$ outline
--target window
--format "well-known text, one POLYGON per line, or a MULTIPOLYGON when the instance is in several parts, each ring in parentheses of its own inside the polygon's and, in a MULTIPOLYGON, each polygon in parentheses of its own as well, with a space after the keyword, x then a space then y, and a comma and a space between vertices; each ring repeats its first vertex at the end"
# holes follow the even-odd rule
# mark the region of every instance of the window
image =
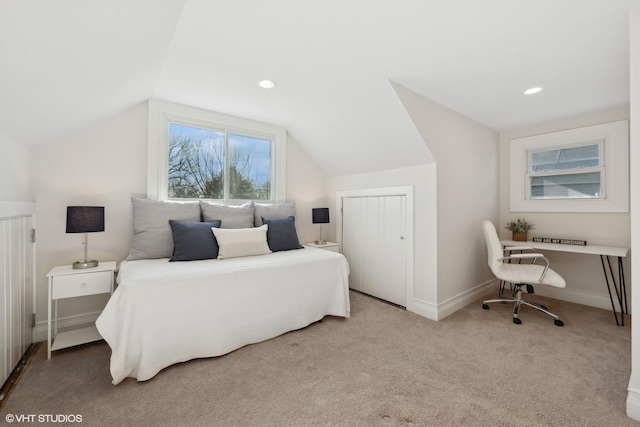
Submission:
POLYGON ((628 212, 629 175, 628 170, 628 121, 615 122, 512 140, 510 146, 510 202, 511 212, 628 212))
POLYGON ((529 152, 528 183, 529 199, 565 199, 588 198, 604 198, 604 173, 602 153, 603 140, 587 145, 565 147, 529 152))
POLYGON ((168 198, 196 198, 234 200, 271 200, 271 158, 273 139, 267 136, 261 137, 247 135, 240 132, 228 132, 224 129, 210 129, 169 122, 168 127, 168 198))
POLYGON ((286 131, 274 126, 226 115, 160 101, 152 100, 149 105, 149 154, 148 197, 162 199, 215 199, 227 202, 252 200, 273 201, 285 201, 285 160, 286 131))

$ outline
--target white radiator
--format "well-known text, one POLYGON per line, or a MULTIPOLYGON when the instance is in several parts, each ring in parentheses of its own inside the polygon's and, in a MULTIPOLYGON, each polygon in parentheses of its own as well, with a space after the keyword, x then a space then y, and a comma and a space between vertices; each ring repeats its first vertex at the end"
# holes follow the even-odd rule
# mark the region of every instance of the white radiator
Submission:
POLYGON ((27 349, 33 341, 32 315, 34 311, 35 288, 34 283, 34 254, 33 231, 35 224, 35 204, 19 202, 0 202, 0 385, 4 383, 27 349))

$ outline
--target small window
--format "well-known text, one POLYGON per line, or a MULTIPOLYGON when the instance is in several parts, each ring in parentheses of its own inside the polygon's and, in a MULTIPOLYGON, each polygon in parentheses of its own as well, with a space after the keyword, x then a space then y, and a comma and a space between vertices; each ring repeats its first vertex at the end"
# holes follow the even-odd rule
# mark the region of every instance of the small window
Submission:
POLYGON ((628 212, 629 206, 628 121, 620 121, 510 140, 510 211, 515 212, 628 212))
POLYGON ((592 144, 577 146, 557 148, 546 150, 529 150, 528 199, 575 199, 582 198, 601 199, 605 197, 604 188, 604 172, 602 154, 602 146, 605 141, 598 141, 592 144))
POLYGON ((149 106, 149 156, 147 197, 157 199, 213 199, 234 203, 248 200, 265 201, 286 201, 285 189, 286 183, 286 130, 271 125, 200 109, 151 99, 149 106))

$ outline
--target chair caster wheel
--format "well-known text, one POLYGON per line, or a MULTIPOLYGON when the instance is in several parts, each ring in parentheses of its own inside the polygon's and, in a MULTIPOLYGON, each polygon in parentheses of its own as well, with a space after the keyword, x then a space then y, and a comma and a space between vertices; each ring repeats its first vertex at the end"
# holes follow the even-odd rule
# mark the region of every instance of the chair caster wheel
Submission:
POLYGON ((489 309, 489 305, 484 303, 483 302, 482 307, 483 309, 487 310, 489 309))
POLYGON ((560 319, 554 319, 554 324, 557 326, 564 326, 563 320, 562 322, 560 319))
POLYGON ((520 324, 522 323, 520 319, 518 318, 513 318, 513 323, 516 324, 520 324))

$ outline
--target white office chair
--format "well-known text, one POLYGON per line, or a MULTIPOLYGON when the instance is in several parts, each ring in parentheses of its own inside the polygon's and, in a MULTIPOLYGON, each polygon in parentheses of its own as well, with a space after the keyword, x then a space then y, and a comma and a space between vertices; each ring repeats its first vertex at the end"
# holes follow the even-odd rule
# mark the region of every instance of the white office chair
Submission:
POLYGON ((488 252, 488 265, 495 276, 501 281, 508 282, 513 285, 513 297, 488 300, 483 301, 482 309, 490 309, 488 304, 496 302, 514 302, 513 317, 513 323, 521 324, 518 314, 521 306, 525 304, 551 316, 554 320, 555 325, 560 326, 564 325, 558 316, 548 311, 544 305, 522 299, 522 286, 526 286, 529 293, 533 293, 533 285, 545 285, 563 288, 567 285, 563 278, 549 267, 549 263, 543 254, 534 252, 522 253, 525 249, 533 251, 533 248, 525 246, 509 247, 504 249, 510 252, 516 250, 521 251, 521 253, 504 256, 504 251, 494 226, 490 221, 484 221, 482 225, 488 252), (544 261, 547 265, 535 264, 537 260, 544 261), (532 261, 532 263, 520 263, 523 261, 532 261))

